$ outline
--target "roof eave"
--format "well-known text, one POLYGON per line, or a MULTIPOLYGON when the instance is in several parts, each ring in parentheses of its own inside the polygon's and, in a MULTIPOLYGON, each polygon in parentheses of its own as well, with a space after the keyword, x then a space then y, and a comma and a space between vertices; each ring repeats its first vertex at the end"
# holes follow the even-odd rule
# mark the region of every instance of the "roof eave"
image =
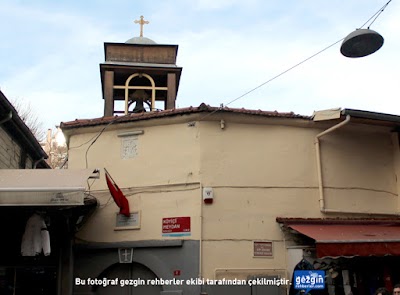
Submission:
MULTIPOLYGON (((18 136, 16 138, 17 141, 28 150, 29 154, 32 156, 34 161, 36 161, 42 158, 47 160, 48 156, 43 149, 29 128, 20 117, 16 110, 0 90, 0 110, 3 110, 4 112, 3 116, 11 112, 13 117, 2 125, 9 133, 16 132, 18 136)), ((41 167, 46 168, 51 168, 48 164, 43 161, 40 162, 46 164, 40 164, 41 167)))
POLYGON ((389 122, 400 124, 400 116, 390 114, 375 112, 353 109, 343 109, 341 113, 344 116, 349 115, 354 118, 368 119, 373 120, 389 122))

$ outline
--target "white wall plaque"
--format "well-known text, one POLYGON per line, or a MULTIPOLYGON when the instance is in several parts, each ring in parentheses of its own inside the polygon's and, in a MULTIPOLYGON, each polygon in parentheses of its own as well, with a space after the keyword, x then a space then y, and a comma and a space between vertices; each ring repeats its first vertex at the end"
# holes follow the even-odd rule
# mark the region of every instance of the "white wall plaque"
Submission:
POLYGON ((131 212, 129 217, 126 216, 118 213, 116 215, 116 224, 114 230, 123 230, 136 229, 140 229, 141 216, 140 211, 134 211, 136 212, 131 212))
POLYGON ((122 137, 121 140, 121 159, 130 159, 136 157, 138 153, 138 136, 130 136, 126 137, 122 137))

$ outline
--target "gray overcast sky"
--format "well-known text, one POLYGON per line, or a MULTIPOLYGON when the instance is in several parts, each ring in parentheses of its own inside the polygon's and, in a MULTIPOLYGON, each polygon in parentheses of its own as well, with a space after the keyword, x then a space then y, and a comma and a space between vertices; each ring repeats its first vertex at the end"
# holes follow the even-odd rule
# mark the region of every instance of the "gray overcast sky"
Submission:
MULTIPOLYGON (((142 14, 151 23, 144 28, 144 35, 160 44, 179 44, 178 63, 183 69, 177 101, 177 107, 196 106, 203 102, 215 106, 227 103, 329 45, 342 38, 360 26, 388 1, 354 0, 343 1, 311 0, 268 1, 264 0, 164 0, 145 1, 131 0, 99 1, 41 0, 36 1, 18 0, 2 0, 0 6, 0 59, 0 88, 11 101, 18 99, 30 104, 43 122, 44 128, 51 128, 63 121, 100 117, 103 113, 99 68, 99 63, 104 61, 103 42, 123 42, 139 34, 139 27, 132 22, 142 14)), ((345 58, 339 53, 340 43, 297 68, 228 106, 286 112, 290 111, 309 116, 315 110, 343 107, 390 113, 400 114, 399 86, 400 62, 398 55, 400 48, 400 1, 393 0, 371 27, 385 38, 384 46, 376 53, 360 59, 345 58)))

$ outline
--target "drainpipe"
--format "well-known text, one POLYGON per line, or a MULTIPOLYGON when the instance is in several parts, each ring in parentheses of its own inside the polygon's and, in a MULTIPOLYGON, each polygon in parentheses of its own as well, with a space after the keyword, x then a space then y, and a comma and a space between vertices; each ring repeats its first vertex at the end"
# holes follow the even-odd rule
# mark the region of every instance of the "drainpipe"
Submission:
POLYGON ((4 119, 0 120, 0 125, 1 125, 6 122, 12 119, 12 112, 10 111, 9 113, 4 119))
POLYGON ((332 211, 325 208, 324 190, 323 186, 322 169, 321 158, 320 147, 320 143, 319 139, 324 136, 349 123, 351 118, 350 115, 347 115, 345 120, 338 124, 333 126, 330 128, 316 135, 314 142, 316 148, 317 170, 318 175, 319 195, 319 199, 320 211, 324 213, 333 212, 339 212, 332 210, 332 211))
MULTIPOLYGON (((200 230, 199 249, 199 262, 198 277, 201 281, 203 278, 203 271, 202 273, 203 266, 202 262, 203 258, 203 228, 204 224, 203 213, 203 205, 204 207, 203 200, 203 195, 202 197, 203 191, 203 186, 204 185, 200 184, 200 230)), ((204 284, 201 284, 200 289, 200 295, 208 295, 208 294, 204 289, 204 284)))

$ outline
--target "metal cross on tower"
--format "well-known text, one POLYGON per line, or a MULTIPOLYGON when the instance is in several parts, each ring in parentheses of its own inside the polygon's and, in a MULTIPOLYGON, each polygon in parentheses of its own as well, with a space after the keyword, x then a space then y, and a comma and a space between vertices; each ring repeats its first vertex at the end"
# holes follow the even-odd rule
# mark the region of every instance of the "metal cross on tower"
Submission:
POLYGON ((139 24, 140 26, 140 37, 143 37, 143 27, 145 24, 149 24, 149 21, 145 21, 143 16, 140 16, 140 20, 135 20, 134 22, 135 24, 139 24))

